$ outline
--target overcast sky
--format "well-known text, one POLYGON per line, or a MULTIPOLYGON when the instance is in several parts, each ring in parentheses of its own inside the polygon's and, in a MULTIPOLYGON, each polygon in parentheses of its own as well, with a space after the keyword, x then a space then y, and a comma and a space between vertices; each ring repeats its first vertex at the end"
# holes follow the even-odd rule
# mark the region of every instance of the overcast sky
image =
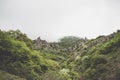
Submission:
POLYGON ((8 30, 12 29, 14 30, 18 29, 25 33, 32 39, 34 39, 38 37, 39 35, 42 39, 46 39, 48 41, 55 41, 64 36, 69 36, 73 35, 74 36, 83 37, 94 38, 100 35, 106 35, 111 33, 117 30, 118 29, 120 29, 120 0, 0 0, 0 29, 4 30, 8 30))

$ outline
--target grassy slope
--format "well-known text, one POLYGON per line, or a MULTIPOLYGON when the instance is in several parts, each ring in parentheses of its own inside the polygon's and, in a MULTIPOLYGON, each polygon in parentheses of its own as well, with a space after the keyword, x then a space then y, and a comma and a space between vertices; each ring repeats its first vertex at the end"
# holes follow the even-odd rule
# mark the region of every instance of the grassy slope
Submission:
POLYGON ((39 52, 32 49, 32 46, 29 45, 32 44, 27 37, 28 36, 24 36, 24 34, 23 34, 18 31, 17 33, 15 32, 14 31, 11 33, 16 33, 11 35, 14 37, 10 37, 12 36, 6 32, 0 31, 0 70, 2 70, 15 75, 25 78, 28 80, 40 80, 40 76, 46 72, 46 71, 51 70, 55 70, 59 68, 59 63, 56 61, 50 59, 44 56, 42 52, 39 52), (15 40, 14 38, 15 36, 15 40), (17 37, 16 35, 17 34, 17 37))
MULTIPOLYGON (((27 78, 29 80, 37 79, 39 80, 40 78, 39 76, 43 77, 43 80, 50 80, 50 76, 53 76, 53 73, 56 74, 55 72, 49 72, 47 71, 52 70, 54 71, 59 70, 59 67, 63 68, 63 70, 65 70, 69 69, 69 75, 71 79, 64 79, 67 80, 79 80, 77 79, 82 80, 85 78, 85 80, 120 80, 120 76, 119 78, 120 72, 120 32, 113 34, 112 35, 112 37, 110 37, 111 35, 107 36, 102 36, 92 40, 90 40, 82 45, 82 46, 78 48, 72 53, 67 55, 68 56, 65 60, 65 56, 60 55, 56 54, 55 55, 53 54, 45 53, 29 49, 24 42, 21 42, 14 40, 13 39, 4 41, 9 43, 10 43, 10 49, 8 44, 8 46, 2 46, 2 43, 4 42, 1 42, 1 59, 1 61, 3 57, 4 64, 2 61, 0 68, 9 72, 9 73, 8 73, 1 71, 0 72, 0 80, 11 80, 18 80, 25 80, 10 74, 8 74, 11 72, 13 74, 27 78), (63 61, 60 65, 58 63, 62 61, 63 61), (44 74, 45 72, 45 75, 41 75, 44 74), (5 51, 8 50, 8 52, 5 51), (7 52, 7 56, 6 54, 7 52)), ((54 76, 57 77, 58 77, 58 75, 54 76)), ((59 73, 58 71, 57 75, 59 73)))
POLYGON ((75 71, 78 72, 80 76, 79 75, 80 80, 83 80, 81 79, 85 78, 85 80, 120 80, 120 76, 119 78, 120 72, 120 54, 119 56, 120 52, 120 32, 116 33, 115 33, 105 37, 106 36, 99 37, 93 40, 88 41, 84 46, 78 48, 72 55, 76 56, 73 58, 74 57, 69 58, 68 63, 69 63, 68 66, 70 66, 72 64, 73 67, 71 68, 75 71), (112 37, 109 36, 113 35, 112 36, 112 37), (85 46, 87 47, 84 47, 85 46))
POLYGON ((19 77, 8 73, 0 70, 0 80, 27 80, 23 78, 21 78, 19 77))

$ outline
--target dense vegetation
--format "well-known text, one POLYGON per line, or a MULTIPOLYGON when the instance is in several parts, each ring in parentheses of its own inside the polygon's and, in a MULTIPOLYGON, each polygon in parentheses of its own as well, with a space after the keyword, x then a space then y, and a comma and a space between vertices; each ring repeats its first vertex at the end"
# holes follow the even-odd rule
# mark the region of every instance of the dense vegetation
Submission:
POLYGON ((14 74, 27 79, 28 80, 39 80, 42 74, 44 74, 46 71, 59 69, 59 63, 48 58, 43 56, 42 53, 38 52, 34 50, 33 49, 32 41, 26 36, 19 31, 11 31, 13 32, 9 31, 8 32, 2 31, 0 31, 0 69, 12 74, 14 74))
POLYGON ((77 42, 81 41, 82 42, 88 39, 85 38, 85 39, 73 36, 67 36, 62 38, 59 40, 59 42, 60 46, 64 48, 69 48, 70 46, 74 46, 76 43, 77 42))
POLYGON ((119 31, 116 33, 114 33, 108 36, 105 36, 99 37, 93 40, 91 40, 85 43, 86 47, 84 48, 85 47, 80 47, 80 48, 76 50, 77 55, 74 59, 74 61, 70 61, 68 62, 73 63, 74 67, 73 66, 74 71, 79 72, 79 79, 82 80, 120 80, 120 76, 119 78, 120 72, 120 54, 119 56, 120 52, 120 33, 119 31))
POLYGON ((58 48, 53 48, 56 49, 51 48, 47 50, 41 49, 34 49, 34 44, 32 40, 28 38, 26 34, 24 34, 18 30, 14 31, 13 30, 7 31, 1 31, 0 29, 0 80, 50 80, 120 80, 120 76, 119 78, 120 72, 120 31, 118 30, 117 32, 107 36, 99 36, 98 38, 90 40, 82 38, 71 36, 61 38, 59 42, 54 44, 55 43, 49 43, 59 46, 58 48), (63 49, 67 49, 68 50, 63 50, 63 49))
POLYGON ((19 77, 8 73, 4 71, 1 71, 0 69, 0 80, 27 80, 23 78, 21 78, 19 77))

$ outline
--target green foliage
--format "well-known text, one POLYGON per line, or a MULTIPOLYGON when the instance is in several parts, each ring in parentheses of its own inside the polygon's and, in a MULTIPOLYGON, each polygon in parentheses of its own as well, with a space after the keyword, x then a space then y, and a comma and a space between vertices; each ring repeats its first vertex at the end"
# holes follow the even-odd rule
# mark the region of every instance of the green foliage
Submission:
POLYGON ((105 67, 103 66, 105 65, 100 65, 95 68, 91 68, 87 69, 84 73, 84 76, 86 80, 104 80, 106 75, 104 74, 107 72, 107 68, 105 67))
POLYGON ((33 50, 33 42, 26 35, 22 33, 18 30, 14 31, 13 30, 7 31, 1 31, 0 29, 0 70, 4 70, 0 72, 0 80, 8 80, 8 76, 10 80, 24 80, 23 78, 27 79, 28 80, 120 80, 120 76, 119 78, 120 72, 120 32, 112 34, 112 37, 106 36, 108 37, 102 36, 97 38, 93 40, 89 40, 87 43, 85 39, 80 39, 76 37, 72 36, 65 37, 61 39, 60 40, 59 44, 62 49, 66 49, 70 47, 70 46, 74 46, 77 42, 81 41, 85 43, 78 47, 77 48, 73 53, 67 54, 67 50, 66 52, 61 52, 60 49, 56 50, 48 50, 48 52, 43 51, 39 50, 33 50), (14 74, 15 75, 10 75, 10 74, 14 74), (13 76, 16 75, 18 76, 13 76))
POLYGON ((106 64, 107 62, 106 57, 103 55, 96 55, 92 56, 90 61, 92 66, 96 66, 100 64, 106 64))
MULTIPOLYGON (((61 47, 62 46, 63 48, 67 48, 71 46, 76 42, 80 40, 80 39, 80 38, 73 36, 69 36, 61 38, 59 43, 61 47)), ((81 40, 85 40, 83 39, 81 39, 81 40)))
POLYGON ((120 47, 120 34, 116 35, 113 39, 106 43, 102 46, 101 46, 99 51, 100 51, 101 54, 107 54, 113 51, 118 47, 120 47))
POLYGON ((27 80, 23 78, 21 78, 12 74, 6 73, 8 72, 2 71, 0 69, 0 80, 27 80))
MULTIPOLYGON (((76 66, 80 65, 78 66, 80 67, 78 67, 80 71, 81 79, 85 78, 83 79, 88 80, 119 80, 119 77, 116 75, 119 75, 120 70, 119 72, 120 67, 119 65, 120 55, 119 57, 120 47, 119 49, 120 45, 120 33, 115 33, 111 35, 114 37, 110 38, 111 39, 105 42, 104 40, 103 44, 99 43, 101 44, 97 43, 98 44, 92 44, 96 41, 99 41, 98 38, 92 41, 88 41, 90 42, 86 44, 88 45, 89 48, 87 53, 81 55, 82 59, 81 57, 78 62, 78 59, 77 62, 76 66), (89 47, 90 46, 92 45, 92 47, 89 47)), ((107 38, 109 37, 108 35, 107 38)))
POLYGON ((33 49, 33 41, 29 39, 26 35, 27 34, 22 34, 24 33, 20 32, 20 30, 17 30, 15 31, 11 30, 5 33, 9 36, 9 37, 14 39, 17 40, 21 41, 26 43, 27 47, 30 47, 28 48, 33 49))
POLYGON ((28 47, 27 43, 24 39, 28 38, 27 37, 23 38, 23 35, 19 35, 17 33, 17 36, 16 35, 13 30, 14 35, 11 37, 8 33, 9 32, 2 32, 1 30, 1 32, 3 35, 4 36, 0 35, 0 66, 1 64, 0 69, 10 73, 13 74, 18 75, 18 76, 26 78, 28 80, 40 80, 40 75, 41 75, 47 71, 50 70, 54 70, 59 69, 59 63, 57 62, 44 57, 45 56, 42 56, 40 52, 35 51, 30 48, 32 47, 28 47), (14 36, 14 39, 13 37, 14 36), (19 36, 19 39, 18 37, 19 36))
POLYGON ((42 79, 40 80, 71 80, 69 75, 67 73, 65 74, 61 73, 61 70, 60 72, 58 71, 48 71, 40 77, 42 77, 42 79))
POLYGON ((86 70, 90 65, 90 61, 89 56, 84 56, 81 60, 82 71, 86 70))

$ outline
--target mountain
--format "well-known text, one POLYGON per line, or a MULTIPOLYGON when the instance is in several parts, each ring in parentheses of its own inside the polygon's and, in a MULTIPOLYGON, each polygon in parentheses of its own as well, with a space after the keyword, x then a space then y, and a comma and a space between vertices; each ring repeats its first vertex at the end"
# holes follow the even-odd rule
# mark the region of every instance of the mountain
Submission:
POLYGON ((42 50, 47 52, 48 50, 48 52, 51 51, 54 53, 57 51, 62 52, 71 53, 72 52, 79 47, 83 45, 82 44, 86 42, 87 41, 89 40, 86 38, 81 38, 73 36, 67 36, 62 38, 61 38, 59 42, 47 42, 46 40, 42 40, 39 36, 36 40, 33 40, 34 44, 33 42, 34 46, 34 49, 38 50, 42 50))
POLYGON ((58 62, 56 61, 52 61, 54 60, 50 59, 42 53, 34 50, 33 48, 33 44, 32 40, 29 39, 26 35, 22 33, 18 30, 14 31, 0 31, 0 70, 19 76, 28 80, 39 80, 41 79, 41 75, 42 75, 46 72, 50 70, 54 71, 55 70, 60 68, 58 67, 60 67, 58 62))
POLYGON ((90 40, 85 43, 84 46, 82 46, 75 50, 71 55, 71 56, 68 61, 69 64, 66 65, 71 66, 73 72, 74 71, 78 73, 79 73, 79 80, 120 80, 120 76, 119 78, 120 72, 120 33, 119 29, 116 33, 115 31, 114 33, 107 36, 100 36, 95 39, 90 40))
POLYGON ((41 40, 39 36, 36 40, 31 40, 31 39, 27 37, 27 35, 23 33, 18 30, 14 31, 15 30, 5 31, 1 31, 0 29, 0 79, 4 80, 8 80, 8 77, 12 79, 13 80, 60 80, 120 80, 120 76, 119 78, 120 72, 120 30, 109 35, 105 36, 100 36, 95 39, 80 38, 78 37, 72 36, 68 36, 61 38, 59 42, 48 42, 45 40, 41 40))

